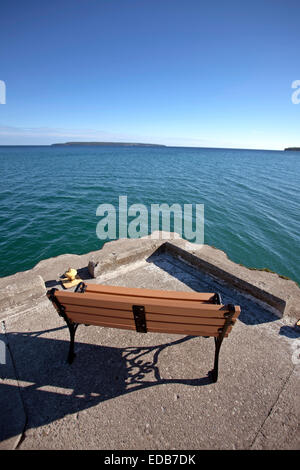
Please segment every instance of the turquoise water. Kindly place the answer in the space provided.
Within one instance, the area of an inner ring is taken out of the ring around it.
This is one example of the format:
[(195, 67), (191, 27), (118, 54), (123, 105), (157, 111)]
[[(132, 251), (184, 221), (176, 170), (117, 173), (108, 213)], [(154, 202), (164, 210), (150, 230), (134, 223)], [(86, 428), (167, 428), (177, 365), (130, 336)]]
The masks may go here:
[(75, 147), (0, 147), (0, 277), (31, 268), (40, 260), (65, 253), (84, 253), (101, 248), (103, 242), (96, 237), (96, 226), (100, 219), (95, 213), (99, 204), (108, 203), (118, 207), (119, 195), (128, 196), (128, 205), (142, 203), (149, 207), (151, 203), (204, 204), (205, 222), (205, 242), (225, 251), (233, 261), (255, 268), (267, 268), (300, 282), (299, 244), (300, 170), (300, 152), (287, 152), (192, 148)]

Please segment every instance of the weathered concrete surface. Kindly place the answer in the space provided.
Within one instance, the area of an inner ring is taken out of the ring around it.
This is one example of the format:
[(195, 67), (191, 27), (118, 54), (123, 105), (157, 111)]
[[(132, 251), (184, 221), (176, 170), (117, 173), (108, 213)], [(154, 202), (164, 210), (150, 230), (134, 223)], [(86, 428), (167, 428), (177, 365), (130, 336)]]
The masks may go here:
[(140, 240), (137, 244), (137, 241), (132, 239), (124, 239), (104, 245), (103, 250), (93, 255), (89, 261), (88, 268), (90, 275), (95, 278), (105, 273), (114, 271), (125, 264), (133, 263), (139, 260), (143, 260), (148, 256), (149, 256), (159, 248), (163, 242), (162, 240), (156, 240), (146, 239)]
[(3, 324), (1, 325), (2, 329), (0, 336), (0, 341), (4, 343), (5, 347), (5, 354), (3, 358), (1, 355), (0, 366), (0, 409), (1, 413), (0, 422), (0, 450), (7, 450), (16, 448), (20, 441), (26, 424), (26, 414), (22, 400), (13, 360), (4, 330)]
[[(39, 262), (33, 269), (20, 274), (26, 281), (26, 276), (42, 277), (46, 284), (46, 288), (60, 285), (59, 279), (70, 266), (78, 270), (79, 276), (86, 281), (92, 278), (112, 273), (119, 269), (128, 269), (151, 258), (152, 254), (159, 253), (167, 253), (200, 271), (207, 274), (262, 303), (274, 313), (280, 317), (288, 315), (296, 320), (300, 318), (300, 288), (294, 281), (281, 278), (278, 274), (256, 270), (249, 269), (231, 261), (224, 252), (210, 246), (192, 244), (180, 238), (177, 234), (164, 232), (155, 232), (151, 236), (136, 240), (132, 239), (121, 239), (105, 244), (102, 249), (82, 255), (66, 254)], [(7, 302), (5, 289), (1, 289), (1, 282), (9, 283), (11, 277), (0, 279), (0, 302)], [(28, 291), (30, 295), (35, 296)]]
[(10, 313), (12, 313), (14, 308), (24, 304), (33, 302), (40, 299), (46, 292), (45, 284), (43, 278), (31, 271), (21, 272), (11, 276), (0, 278), (0, 320), (3, 313), (6, 317)]
[(235, 263), (230, 260), (224, 252), (208, 245), (197, 245), (188, 243), (181, 239), (165, 243), (165, 251), (177, 257), (203, 271), (225, 282), (241, 292), (247, 293), (253, 297), (271, 307), (277, 315), (282, 316), (283, 314), (292, 316), (295, 318), (300, 318), (300, 291), (299, 287), (294, 281), (285, 279), (278, 274), (264, 271), (250, 269), (246, 267)]
[[(226, 282), (183, 261), (169, 251), (162, 252), (158, 249), (157, 254), (141, 256), (129, 263), (120, 264), (117, 270), (104, 269), (102, 275), (86, 282), (176, 290), (217, 291), (221, 293), (223, 301), (241, 305), (242, 312), (237, 323), (221, 348), (219, 381), (215, 384), (210, 383), (206, 373), (213, 367), (214, 343), (212, 337), (208, 339), (161, 334), (139, 334), (128, 331), (81, 325), (76, 332), (76, 358), (71, 367), (65, 362), (68, 348), (69, 336), (67, 328), (47, 298), (41, 297), (31, 308), (27, 307), (4, 318), (5, 336), (15, 366), (4, 370), (1, 384), (14, 393), (21, 413), (23, 402), (27, 422), (21, 441), (18, 436), (22, 431), (25, 418), (18, 419), (13, 409), (7, 411), (1, 438), (5, 445), (22, 449), (253, 449), (299, 449), (299, 361), (295, 352), (299, 345), (299, 331), (294, 325), (293, 317), (278, 318), (247, 292), (242, 292)], [(61, 274), (70, 266), (79, 268), (70, 259), (59, 267), (54, 263), (49, 271), (44, 261), (34, 272), (42, 276), (43, 269), (48, 277), (44, 277), (50, 287), (57, 279), (53, 273)], [(122, 245), (114, 242), (113, 250)]]

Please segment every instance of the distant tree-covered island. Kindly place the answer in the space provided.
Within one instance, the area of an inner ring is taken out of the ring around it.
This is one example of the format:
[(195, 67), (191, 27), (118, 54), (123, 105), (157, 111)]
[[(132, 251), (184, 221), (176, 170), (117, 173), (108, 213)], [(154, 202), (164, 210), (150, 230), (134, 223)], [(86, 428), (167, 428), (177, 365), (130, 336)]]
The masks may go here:
[(288, 148), (283, 149), (286, 151), (300, 151), (300, 147), (290, 147)]
[(54, 146), (118, 146), (143, 147), (166, 147), (165, 145), (144, 143), (135, 143), (115, 142), (67, 142), (65, 143), (55, 143), (51, 145)]

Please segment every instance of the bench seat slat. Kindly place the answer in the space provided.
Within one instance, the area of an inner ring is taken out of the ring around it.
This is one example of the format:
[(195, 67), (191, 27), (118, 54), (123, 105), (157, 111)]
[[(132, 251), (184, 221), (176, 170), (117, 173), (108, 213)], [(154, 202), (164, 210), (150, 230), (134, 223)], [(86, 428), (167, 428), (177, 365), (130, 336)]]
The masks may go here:
[[(189, 317), (198, 319), (203, 318), (215, 319), (219, 322), (224, 320), (224, 313), (227, 310), (209, 309), (203, 309), (203, 311), (197, 312), (196, 311), (192, 312), (183, 309), (167, 308), (163, 308), (161, 309), (155, 306), (147, 306), (146, 304), (145, 310), (147, 314), (168, 315), (173, 316), (176, 314), (184, 319)], [(128, 318), (132, 317), (132, 308), (129, 310), (123, 310), (115, 308), (113, 304), (109, 304), (109, 308), (102, 304), (96, 307), (92, 306), (80, 305), (65, 303), (66, 311), (71, 310), (74, 312), (80, 312), (90, 314), (101, 315), (101, 311), (106, 311), (111, 314), (117, 316), (121, 318)]]
[(83, 311), (79, 312), (75, 312), (68, 309), (66, 312), (69, 318), (73, 321), (80, 323), (78, 319), (84, 318), (85, 322), (91, 323), (95, 322), (102, 322), (108, 325), (123, 325), (132, 326), (135, 330), (135, 324), (134, 319), (132, 313), (130, 317), (123, 317), (111, 316), (108, 314), (105, 315), (106, 310), (101, 314), (97, 315), (93, 315), (87, 314)]
[[(146, 311), (146, 317), (147, 323), (150, 321), (162, 321), (168, 323), (176, 323), (196, 325), (214, 325), (219, 328), (223, 326), (225, 322), (225, 318), (203, 317), (191, 316), (185, 315), (163, 314), (150, 313)], [(109, 320), (115, 321), (115, 319), (120, 320), (126, 319), (131, 320), (133, 319), (133, 315), (132, 311), (128, 311), (112, 309), (83, 307), (83, 306), (70, 305), (66, 307), (66, 312), (68, 316), (72, 311), (72, 314), (84, 314), (90, 316), (91, 322), (96, 317), (105, 317)]]
[[(147, 332), (159, 333), (178, 334), (182, 335), (201, 336), (214, 336), (216, 337), (220, 335), (215, 327), (207, 326), (200, 326), (197, 328), (190, 328), (188, 324), (183, 328), (177, 328), (177, 325), (175, 324), (169, 326), (165, 324), (158, 325), (158, 321), (147, 326)], [(229, 328), (224, 336), (227, 337), (230, 330)]]
[[(218, 326), (212, 325), (199, 325), (171, 323), (160, 321), (151, 321), (147, 320), (147, 331), (152, 332), (198, 336), (218, 336)], [(135, 325), (133, 320), (126, 319), (112, 318), (97, 316), (93, 316), (75, 312), (68, 312), (68, 316), (71, 321), (88, 325), (102, 326), (114, 328), (134, 330), (135, 332)], [(227, 336), (231, 329), (231, 327), (229, 327), (225, 336)]]
[(179, 300), (183, 300), (188, 301), (193, 300), (199, 302), (211, 302), (215, 294), (209, 293), (185, 292), (172, 291), (164, 290), (157, 290), (142, 288), (131, 288), (115, 286), (111, 286), (92, 284), (87, 284), (85, 292), (103, 294), (109, 295), (128, 296), (132, 297), (155, 298), (160, 299)]
[[(122, 298), (115, 296), (108, 296), (102, 297), (101, 295), (93, 293), (87, 293), (81, 294), (69, 292), (57, 291), (56, 296), (60, 303), (65, 306), (73, 305), (97, 308), (109, 308), (129, 311), (132, 309), (132, 305), (136, 304), (145, 306), (145, 310), (150, 313), (154, 313), (175, 314), (187, 316), (196, 316), (198, 317), (205, 316), (219, 317), (223, 318), (224, 314), (227, 310), (225, 306), (213, 304), (207, 304), (191, 301), (187, 303), (183, 301), (161, 299), (161, 300), (150, 298), (139, 298), (137, 303), (137, 298), (131, 297), (127, 297)], [(237, 308), (233, 318), (236, 318), (239, 314), (239, 309)]]
[(105, 317), (101, 318), (102, 317), (96, 317), (91, 320), (91, 317), (83, 314), (73, 313), (72, 312), (67, 315), (69, 316), (70, 320), (76, 323), (88, 325), (100, 326), (112, 328), (125, 329), (136, 331), (136, 328), (134, 322), (129, 323), (125, 323), (121, 320), (113, 322), (111, 320), (105, 321)]

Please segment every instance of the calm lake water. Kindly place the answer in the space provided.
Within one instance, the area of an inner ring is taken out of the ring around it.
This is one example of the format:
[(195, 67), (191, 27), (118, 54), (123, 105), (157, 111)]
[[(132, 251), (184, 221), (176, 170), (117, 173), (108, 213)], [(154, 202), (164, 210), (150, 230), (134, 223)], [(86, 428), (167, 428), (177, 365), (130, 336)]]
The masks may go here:
[(141, 203), (149, 207), (153, 203), (204, 204), (205, 224), (205, 242), (225, 251), (233, 261), (255, 268), (266, 268), (287, 276), (300, 283), (299, 247), (300, 233), (299, 209), (300, 205), (300, 152), (286, 152), (195, 148), (111, 147), (0, 147), (0, 277), (31, 268), (40, 260), (66, 253), (84, 253), (101, 248), (104, 242), (97, 238), (96, 228), (100, 218), (96, 214), (97, 207), (103, 203), (111, 203), (117, 208), (120, 195), (128, 196), (128, 204)]

